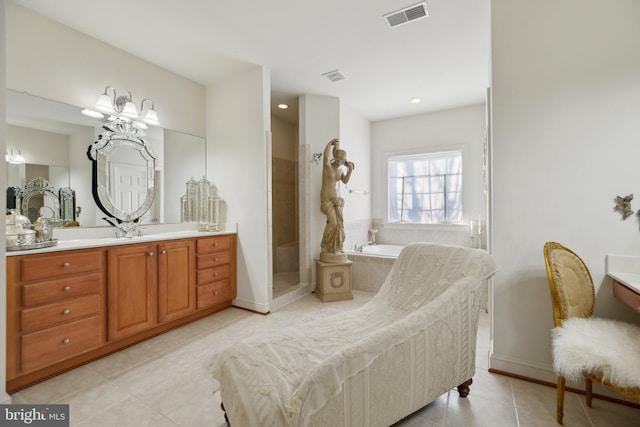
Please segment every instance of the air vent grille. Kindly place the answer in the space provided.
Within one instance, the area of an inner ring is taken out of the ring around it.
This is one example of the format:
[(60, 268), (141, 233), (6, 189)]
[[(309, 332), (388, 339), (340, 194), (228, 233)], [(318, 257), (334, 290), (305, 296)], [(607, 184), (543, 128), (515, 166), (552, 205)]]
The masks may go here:
[(426, 7), (426, 3), (422, 2), (385, 15), (383, 15), (389, 27), (392, 28), (413, 21), (424, 18), (429, 16)]
[(332, 82), (336, 82), (347, 78), (338, 70), (334, 70), (326, 73), (321, 74)]

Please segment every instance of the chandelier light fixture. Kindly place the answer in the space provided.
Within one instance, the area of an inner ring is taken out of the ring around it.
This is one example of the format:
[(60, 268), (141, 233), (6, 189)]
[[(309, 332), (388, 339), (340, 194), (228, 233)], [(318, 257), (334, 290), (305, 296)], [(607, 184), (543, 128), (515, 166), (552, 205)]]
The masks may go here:
[(111, 120), (118, 118), (127, 121), (131, 121), (136, 125), (142, 128), (146, 128), (146, 124), (154, 126), (159, 126), (159, 122), (157, 113), (154, 103), (151, 99), (146, 98), (141, 101), (139, 112), (133, 100), (131, 92), (127, 92), (126, 95), (118, 96), (114, 88), (107, 85), (103, 94), (100, 95), (95, 105), (96, 111), (86, 109), (81, 112), (87, 116), (100, 118), (104, 117), (101, 112), (109, 114)]

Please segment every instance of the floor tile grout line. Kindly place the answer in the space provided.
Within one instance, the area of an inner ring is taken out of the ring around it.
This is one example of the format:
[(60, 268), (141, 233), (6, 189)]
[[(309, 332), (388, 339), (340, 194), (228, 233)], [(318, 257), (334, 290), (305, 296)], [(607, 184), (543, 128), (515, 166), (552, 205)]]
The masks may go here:
[(591, 427), (595, 427), (595, 425), (589, 415), (586, 404), (582, 399), (580, 395), (576, 394), (575, 394), (574, 398), (577, 399), (578, 403), (586, 417)]
[(515, 393), (513, 385), (513, 381), (509, 378), (509, 386), (511, 393), (512, 402), (516, 420), (516, 427), (520, 427), (519, 415), (518, 410), (517, 403), (515, 395)]

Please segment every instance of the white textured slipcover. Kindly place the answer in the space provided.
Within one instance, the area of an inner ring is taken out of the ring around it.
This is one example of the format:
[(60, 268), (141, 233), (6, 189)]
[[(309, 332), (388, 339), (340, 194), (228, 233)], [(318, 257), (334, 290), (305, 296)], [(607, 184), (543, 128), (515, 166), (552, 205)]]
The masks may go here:
[(412, 413), (448, 390), (471, 378), (475, 371), (475, 347), (481, 282), (496, 271), (495, 261), (485, 251), (460, 247), (420, 243), (409, 245), (403, 250), (378, 294), (362, 307), (325, 318), (320, 321), (303, 323), (276, 331), (264, 337), (247, 339), (232, 346), (216, 357), (212, 366), (213, 376), (221, 382), (221, 397), (232, 427), (259, 426), (295, 426), (388, 425)]

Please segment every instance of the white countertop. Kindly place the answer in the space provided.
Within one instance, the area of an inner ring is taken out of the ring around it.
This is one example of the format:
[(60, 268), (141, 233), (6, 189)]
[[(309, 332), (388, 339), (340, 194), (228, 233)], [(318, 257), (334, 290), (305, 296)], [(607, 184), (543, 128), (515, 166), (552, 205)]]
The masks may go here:
[[(84, 237), (80, 234), (75, 238), (67, 238), (73, 236), (65, 236), (59, 239), (57, 245), (45, 248), (16, 251), (7, 251), (6, 256), (12, 256), (54, 252), (79, 249), (113, 246), (160, 241), (190, 238), (196, 238), (219, 235), (235, 234), (237, 230), (233, 227), (225, 227), (224, 231), (211, 232), (199, 231), (194, 229), (182, 230), (173, 230), (158, 232), (151, 232), (138, 236), (129, 238), (123, 237)], [(110, 229), (111, 234), (116, 229)], [(56, 231), (54, 231), (54, 238), (56, 238)]]
[(640, 256), (612, 255), (607, 255), (606, 260), (606, 265), (607, 275), (635, 291), (640, 293)]

